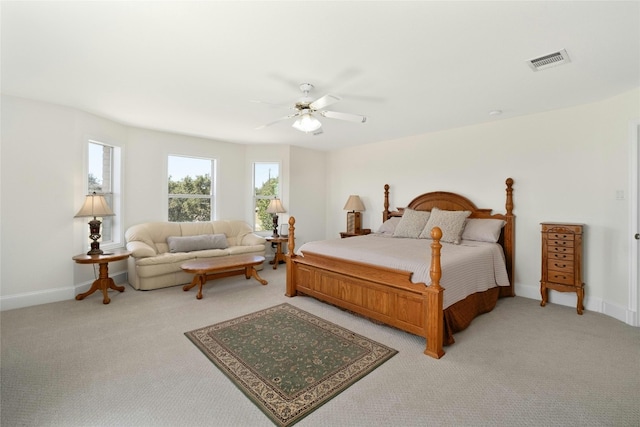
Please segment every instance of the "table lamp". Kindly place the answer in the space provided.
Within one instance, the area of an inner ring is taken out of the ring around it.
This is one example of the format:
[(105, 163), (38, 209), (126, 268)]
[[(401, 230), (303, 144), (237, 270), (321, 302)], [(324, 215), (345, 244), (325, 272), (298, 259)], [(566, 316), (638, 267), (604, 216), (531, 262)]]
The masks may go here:
[(361, 216), (360, 212), (365, 210), (364, 205), (358, 195), (350, 195), (343, 209), (351, 212), (347, 212), (347, 233), (361, 233)]
[(87, 253), (87, 255), (99, 255), (103, 253), (99, 246), (101, 221), (96, 218), (98, 217), (113, 216), (115, 215), (108, 205), (103, 195), (98, 195), (94, 192), (86, 197), (84, 204), (74, 217), (94, 217), (89, 222), (90, 235), (89, 236), (92, 241), (90, 247), (91, 248)]
[(284, 213), (287, 211), (283, 207), (281, 202), (279, 198), (275, 198), (270, 201), (268, 206), (265, 212), (272, 214), (273, 222), (273, 233), (272, 237), (279, 237), (278, 230), (278, 213)]

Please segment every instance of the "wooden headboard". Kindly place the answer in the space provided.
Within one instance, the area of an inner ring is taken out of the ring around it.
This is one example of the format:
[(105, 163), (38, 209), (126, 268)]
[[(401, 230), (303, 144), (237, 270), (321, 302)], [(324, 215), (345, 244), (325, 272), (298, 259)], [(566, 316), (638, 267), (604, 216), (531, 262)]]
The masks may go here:
[[(514, 287), (515, 235), (515, 216), (513, 213), (513, 179), (509, 178), (505, 181), (506, 185), (506, 193), (505, 214), (492, 214), (492, 209), (486, 209), (478, 208), (474, 203), (464, 196), (454, 193), (441, 191), (425, 193), (414, 198), (407, 206), (410, 209), (422, 211), (430, 211), (435, 207), (444, 210), (467, 210), (471, 212), (469, 218), (501, 219), (505, 221), (505, 225), (502, 230), (498, 243), (502, 245), (505, 254), (506, 266), (511, 286), (511, 296), (515, 296)], [(384, 201), (383, 222), (392, 217), (401, 217), (405, 208), (398, 208), (394, 211), (389, 211), (389, 184), (384, 185)]]

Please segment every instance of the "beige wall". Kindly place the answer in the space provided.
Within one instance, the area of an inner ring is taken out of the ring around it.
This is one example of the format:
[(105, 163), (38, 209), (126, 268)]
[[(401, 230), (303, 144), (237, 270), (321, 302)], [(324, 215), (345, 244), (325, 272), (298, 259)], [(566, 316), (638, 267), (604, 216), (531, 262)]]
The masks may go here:
[[(383, 185), (391, 184), (391, 206), (404, 206), (416, 195), (430, 191), (441, 190), (462, 193), (481, 207), (488, 207), (504, 213), (504, 181), (509, 176), (515, 180), (514, 190), (517, 244), (516, 253), (516, 292), (520, 295), (539, 299), (540, 261), (540, 221), (582, 222), (586, 224), (584, 265), (587, 309), (604, 312), (622, 320), (628, 315), (629, 242), (629, 124), (640, 117), (639, 89), (601, 102), (534, 115), (499, 120), (495, 122), (330, 152), (329, 161), (327, 217), (338, 218), (327, 227), (327, 237), (336, 236), (344, 227), (345, 215), (342, 208), (349, 194), (360, 194), (365, 204), (364, 227), (379, 228), (383, 206)], [(551, 300), (575, 306), (575, 295), (552, 293)], [(626, 196), (624, 200), (616, 200), (616, 193), (621, 189)]]
[[(0, 302), (3, 309), (72, 298), (81, 287), (88, 286), (93, 272), (71, 262), (71, 256), (84, 251), (87, 227), (84, 221), (72, 219), (83, 200), (83, 148), (88, 137), (122, 145), (124, 164), (124, 227), (144, 221), (166, 219), (166, 155), (176, 154), (219, 158), (218, 218), (250, 218), (251, 161), (281, 161), (284, 181), (283, 200), (288, 211), (282, 221), (293, 215), (297, 218), (297, 247), (306, 241), (336, 237), (345, 228), (346, 214), (342, 209), (349, 194), (359, 194), (367, 209), (363, 216), (364, 227), (377, 229), (381, 222), (384, 183), (391, 184), (391, 206), (403, 206), (420, 193), (439, 189), (462, 193), (482, 207), (504, 210), (504, 179), (513, 176), (517, 227), (516, 292), (523, 296), (539, 299), (540, 249), (540, 221), (584, 222), (587, 226), (585, 246), (586, 309), (602, 312), (622, 320), (629, 312), (629, 123), (640, 118), (640, 89), (614, 98), (582, 106), (516, 118), (505, 118), (489, 123), (325, 153), (298, 147), (278, 146), (246, 146), (128, 127), (76, 110), (8, 96), (2, 96), (2, 135), (0, 179)], [(575, 296), (552, 292), (552, 301), (574, 306)], [(625, 193), (625, 200), (615, 200), (618, 190)], [(113, 271), (125, 271), (116, 264)]]

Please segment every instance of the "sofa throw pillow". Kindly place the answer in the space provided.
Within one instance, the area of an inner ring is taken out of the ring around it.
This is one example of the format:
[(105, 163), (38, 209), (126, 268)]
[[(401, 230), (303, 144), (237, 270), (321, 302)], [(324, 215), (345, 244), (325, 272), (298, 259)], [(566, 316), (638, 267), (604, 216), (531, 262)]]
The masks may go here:
[(439, 227), (443, 234), (441, 240), (443, 242), (458, 244), (460, 243), (461, 236), (467, 217), (472, 213), (469, 211), (451, 211), (441, 210), (435, 207), (434, 207), (431, 212), (429, 219), (424, 229), (420, 234), (420, 238), (431, 238), (431, 231), (433, 227)]
[(210, 249), (226, 249), (228, 245), (225, 234), (204, 234), (206, 235), (182, 236), (169, 236), (167, 239), (167, 243), (169, 248), (169, 252), (173, 253), (182, 252), (187, 252)]
[(466, 220), (465, 226), (461, 238), (464, 240), (469, 240), (485, 242), (496, 243), (499, 239), (501, 231), (505, 224), (505, 221), (498, 219), (486, 219), (472, 218)]
[(428, 211), (417, 211), (407, 208), (403, 211), (403, 215), (397, 225), (393, 234), (394, 237), (418, 238), (420, 234), (429, 220), (430, 214)]

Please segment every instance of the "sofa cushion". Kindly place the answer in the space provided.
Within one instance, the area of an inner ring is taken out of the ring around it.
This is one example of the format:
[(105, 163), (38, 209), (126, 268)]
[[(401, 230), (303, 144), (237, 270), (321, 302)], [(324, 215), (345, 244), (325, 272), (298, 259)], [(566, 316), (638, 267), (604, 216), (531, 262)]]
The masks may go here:
[(185, 236), (168, 236), (167, 241), (170, 253), (185, 252), (189, 252), (210, 249), (226, 249), (228, 246), (227, 240), (224, 234), (201, 234), (203, 235)]
[[(252, 253), (256, 255), (264, 255), (264, 245), (253, 245), (251, 246), (232, 246), (228, 248), (229, 255), (250, 254)], [(258, 253), (262, 250), (262, 253)]]
[(233, 247), (229, 247), (225, 249), (210, 249), (202, 250), (195, 252), (191, 253), (196, 256), (197, 259), (206, 258), (212, 258), (230, 255), (230, 249)]
[(151, 246), (147, 244), (142, 241), (131, 241), (126, 244), (126, 250), (133, 252), (130, 254), (134, 258), (139, 258), (152, 257), (158, 255), (155, 249), (155, 245)]
[(195, 259), (196, 257), (195, 253), (179, 253), (173, 254), (169, 253), (165, 253), (156, 256), (138, 259), (135, 263), (137, 267), (144, 266), (149, 266), (172, 265), (177, 264), (179, 268), (179, 263)]
[(168, 274), (175, 274), (181, 271), (180, 266), (185, 262), (196, 259), (195, 252), (189, 253), (179, 253), (173, 254), (167, 253), (153, 257), (145, 258), (141, 259), (136, 262), (136, 273), (139, 278), (151, 278)]
[(208, 234), (223, 234), (219, 231), (214, 231), (213, 223), (216, 221), (206, 221), (204, 222), (182, 222), (178, 223), (180, 227), (181, 232), (176, 235), (183, 236), (192, 236)]
[(243, 245), (243, 238), (249, 234), (253, 234), (253, 230), (248, 223), (241, 221), (230, 221), (221, 220), (212, 222), (215, 233), (224, 233), (227, 237), (230, 246), (234, 246)]

